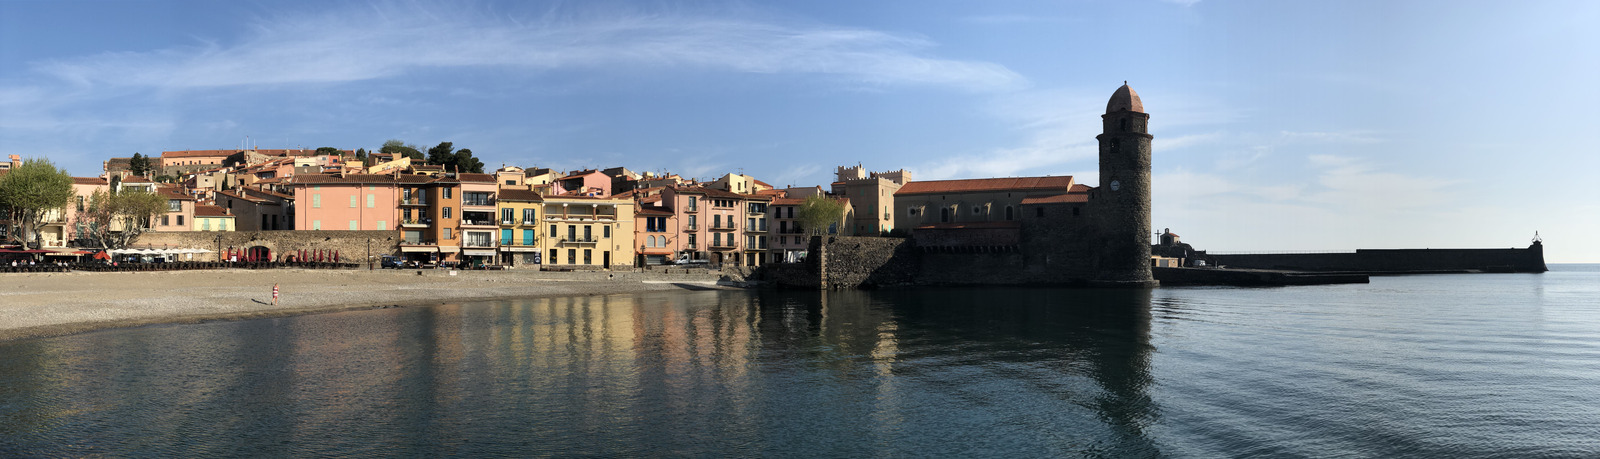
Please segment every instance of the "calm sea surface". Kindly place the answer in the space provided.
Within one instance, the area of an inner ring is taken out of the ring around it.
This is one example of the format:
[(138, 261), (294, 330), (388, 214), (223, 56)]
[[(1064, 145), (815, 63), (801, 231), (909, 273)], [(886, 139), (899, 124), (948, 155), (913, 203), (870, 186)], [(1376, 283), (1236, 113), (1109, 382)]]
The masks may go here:
[(278, 319), (146, 327), (0, 344), (0, 456), (750, 456), (805, 457), (937, 456), (1600, 457), (1600, 265), (1555, 265), (1551, 273), (1375, 277), (1369, 285), (1274, 288), (1172, 288), (1138, 291), (985, 288), (831, 293), (712, 291), (523, 300), (337, 313)]

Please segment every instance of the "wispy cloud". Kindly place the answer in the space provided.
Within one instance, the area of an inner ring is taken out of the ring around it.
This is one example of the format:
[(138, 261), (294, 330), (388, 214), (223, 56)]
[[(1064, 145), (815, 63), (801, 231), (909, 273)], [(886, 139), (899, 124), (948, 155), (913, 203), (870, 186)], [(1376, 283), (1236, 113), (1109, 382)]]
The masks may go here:
[(678, 14), (642, 13), (545, 18), (529, 23), (451, 11), (445, 7), (378, 7), (379, 24), (349, 28), (349, 12), (261, 21), (251, 36), (235, 44), (206, 43), (195, 46), (140, 52), (109, 53), (35, 63), (34, 69), (78, 86), (129, 86), (163, 88), (190, 88), (360, 81), (394, 76), (418, 69), (499, 66), (535, 71), (601, 68), (611, 66), (684, 67), (750, 73), (797, 73), (832, 75), (854, 83), (871, 85), (928, 84), (983, 91), (1021, 87), (1026, 79), (995, 63), (938, 58), (927, 52), (937, 44), (922, 38), (864, 29), (815, 25), (811, 26)]

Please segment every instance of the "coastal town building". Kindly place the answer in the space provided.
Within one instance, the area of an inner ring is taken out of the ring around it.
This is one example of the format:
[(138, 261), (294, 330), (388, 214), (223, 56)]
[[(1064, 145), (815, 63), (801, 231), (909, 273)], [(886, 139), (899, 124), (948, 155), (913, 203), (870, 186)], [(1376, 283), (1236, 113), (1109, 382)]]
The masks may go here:
[(228, 213), (228, 209), (214, 205), (195, 205), (193, 231), (236, 231), (235, 217)]
[(180, 188), (169, 186), (161, 186), (156, 189), (156, 193), (167, 199), (167, 207), (165, 212), (154, 217), (150, 227), (150, 231), (159, 232), (184, 232), (193, 230), (191, 226), (195, 213), (195, 199), (184, 192)]
[(852, 202), (854, 211), (851, 223), (851, 234), (869, 236), (884, 234), (896, 228), (894, 208), (895, 193), (912, 180), (912, 173), (903, 169), (884, 172), (868, 172), (859, 163), (857, 166), (837, 167), (836, 181), (832, 183), (832, 195), (849, 198)]
[[(497, 191), (497, 206), (499, 210), (499, 264), (521, 268), (536, 267), (543, 261), (539, 243), (543, 238), (540, 233), (541, 221), (539, 213), (542, 209), (543, 198), (538, 194), (530, 190), (521, 188), (506, 188), (508, 182), (500, 181), (501, 188)], [(503, 178), (497, 174), (496, 180)], [(519, 185), (521, 180), (515, 180)]]
[(544, 223), (548, 230), (541, 246), (547, 249), (544, 259), (545, 268), (572, 269), (609, 269), (633, 267), (635, 255), (634, 202), (628, 198), (555, 195), (544, 196), (543, 209)]

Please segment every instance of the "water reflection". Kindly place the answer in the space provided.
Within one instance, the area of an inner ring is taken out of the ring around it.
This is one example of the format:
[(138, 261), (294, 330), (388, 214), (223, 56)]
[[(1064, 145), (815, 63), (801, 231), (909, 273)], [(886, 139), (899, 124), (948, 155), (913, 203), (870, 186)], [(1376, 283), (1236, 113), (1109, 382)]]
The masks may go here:
[(269, 320), (131, 329), (0, 345), (0, 452), (58, 455), (111, 454), (296, 455), (464, 455), (507, 454), (851, 456), (886, 454), (1002, 451), (1038, 455), (1154, 455), (1146, 429), (1160, 414), (1150, 397), (1150, 295), (1148, 291), (1012, 289), (861, 292), (693, 292), (538, 299), (343, 313)]

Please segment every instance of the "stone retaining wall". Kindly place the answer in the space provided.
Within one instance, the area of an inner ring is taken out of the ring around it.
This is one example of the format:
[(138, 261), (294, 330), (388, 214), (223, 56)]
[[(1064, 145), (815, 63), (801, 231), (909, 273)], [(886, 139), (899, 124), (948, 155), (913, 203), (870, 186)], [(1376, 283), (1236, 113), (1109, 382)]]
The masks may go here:
[(369, 248), (374, 261), (383, 255), (397, 253), (401, 235), (399, 231), (361, 231), (307, 230), (291, 231), (277, 231), (199, 232), (154, 232), (144, 233), (133, 243), (133, 247), (182, 248), (206, 249), (213, 252), (194, 255), (194, 259), (185, 261), (219, 261), (219, 251), (225, 253), (229, 248), (242, 249), (253, 247), (264, 247), (271, 251), (274, 260), (281, 260), (283, 255), (296, 254), (301, 250), (321, 250), (338, 252), (342, 261), (365, 263)]

